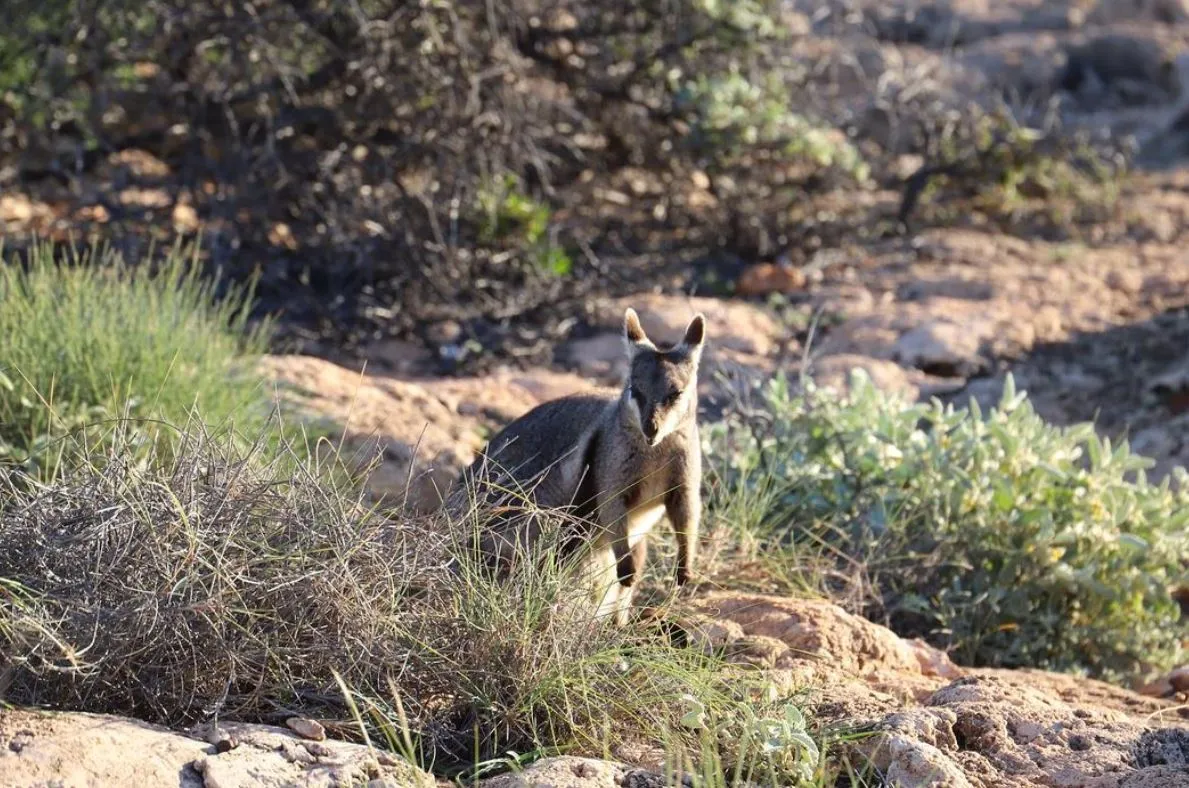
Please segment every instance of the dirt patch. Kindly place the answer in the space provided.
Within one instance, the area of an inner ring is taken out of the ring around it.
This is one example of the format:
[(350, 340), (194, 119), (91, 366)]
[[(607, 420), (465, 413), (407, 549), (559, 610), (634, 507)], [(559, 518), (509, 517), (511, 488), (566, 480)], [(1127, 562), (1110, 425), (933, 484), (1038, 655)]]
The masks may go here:
[(405, 505), (416, 512), (436, 508), (463, 467), (471, 462), (489, 433), (543, 401), (572, 393), (595, 390), (596, 386), (574, 375), (543, 370), (524, 372), (507, 369), (482, 378), (406, 379), (365, 374), (310, 356), (274, 356), (265, 358), (260, 366), (269, 379), (287, 390), (294, 405), (304, 416), (327, 422), (345, 436), (340, 450), (345, 459), (361, 467), (379, 454), (381, 462), (369, 480), (370, 491), (393, 505)]

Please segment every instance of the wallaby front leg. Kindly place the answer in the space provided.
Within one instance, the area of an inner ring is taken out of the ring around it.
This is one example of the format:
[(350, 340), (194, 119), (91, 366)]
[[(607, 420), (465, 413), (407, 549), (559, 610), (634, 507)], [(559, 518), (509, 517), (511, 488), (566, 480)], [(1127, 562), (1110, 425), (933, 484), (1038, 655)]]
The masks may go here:
[(677, 538), (678, 554), (678, 564), (676, 572), (676, 581), (678, 586), (682, 586), (689, 582), (693, 574), (697, 551), (701, 510), (700, 491), (698, 487), (684, 484), (669, 492), (666, 502), (666, 512)]
[(647, 536), (641, 536), (631, 548), (627, 551), (625, 560), (618, 563), (617, 569), (619, 588), (619, 595), (617, 601), (616, 618), (618, 626), (627, 626), (637, 584), (644, 570), (647, 553)]

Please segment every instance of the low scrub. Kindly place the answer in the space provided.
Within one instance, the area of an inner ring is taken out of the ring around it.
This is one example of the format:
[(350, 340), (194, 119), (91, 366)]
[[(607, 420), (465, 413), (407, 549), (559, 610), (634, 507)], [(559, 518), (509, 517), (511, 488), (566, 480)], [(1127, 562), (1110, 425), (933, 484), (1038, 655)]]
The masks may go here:
[(322, 719), (338, 736), (365, 735), (445, 775), (476, 775), (560, 749), (605, 756), (615, 744), (674, 742), (675, 752), (697, 752), (697, 726), (683, 725), (678, 697), (686, 696), (716, 719), (728, 720), (748, 706), (773, 716), (788, 698), (762, 695), (752, 681), (691, 649), (676, 648), (659, 628), (616, 629), (577, 612), (565, 573), (549, 564), (501, 584), (471, 566), (457, 539), (466, 530), (436, 521), (380, 516), (342, 486), (325, 484), (326, 470), (296, 455), (287, 461), (239, 451), (200, 430), (178, 434), (170, 462), (130, 463), (119, 437), (100, 461), (71, 460), (70, 471), (48, 487), (14, 479), (0, 495), (0, 680), (0, 698), (43, 706), (125, 714), (174, 726), (217, 716), (275, 722), (297, 713)]
[(1045, 424), (1009, 379), (1001, 403), (988, 414), (934, 403), (909, 405), (877, 391), (866, 376), (857, 371), (847, 397), (816, 389), (807, 380), (803, 395), (794, 395), (786, 380), (772, 380), (753, 407), (742, 406), (706, 436), (711, 454), (718, 458), (713, 507), (723, 513), (746, 513), (736, 521), (750, 542), (796, 557), (795, 566), (830, 566), (818, 585), (822, 591), (848, 593), (864, 615), (889, 622), (901, 634), (926, 636), (967, 664), (1036, 667), (1087, 672), (1100, 677), (1132, 677), (1183, 662), (1185, 628), (1169, 588), (1188, 579), (1189, 485), (1149, 485), (1142, 476), (1148, 461), (1097, 436), (1090, 425), (1060, 428)]
[(148, 434), (161, 422), (184, 423), (194, 407), (212, 424), (222, 426), (232, 421), (249, 431), (265, 423), (269, 415), (268, 391), (251, 370), (250, 359), (266, 350), (269, 324), (247, 325), (251, 290), (232, 286), (223, 298), (215, 299), (217, 282), (204, 277), (195, 257), (178, 247), (158, 265), (128, 265), (117, 255), (96, 247), (57, 259), (50, 247), (38, 247), (21, 260), (14, 258), (0, 262), (0, 464), (15, 464), (43, 478), (53, 474), (63, 454), (63, 436), (89, 429), (89, 440), (105, 440), (115, 419), (130, 419)]

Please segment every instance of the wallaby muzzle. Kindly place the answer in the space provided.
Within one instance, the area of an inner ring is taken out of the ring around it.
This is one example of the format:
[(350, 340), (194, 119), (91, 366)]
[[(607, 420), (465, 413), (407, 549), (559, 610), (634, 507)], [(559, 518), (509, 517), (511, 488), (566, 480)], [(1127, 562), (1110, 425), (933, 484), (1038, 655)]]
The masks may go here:
[(642, 415), (641, 422), (641, 428), (644, 436), (650, 444), (654, 443), (659, 432), (662, 420), (657, 409), (652, 409), (647, 413)]

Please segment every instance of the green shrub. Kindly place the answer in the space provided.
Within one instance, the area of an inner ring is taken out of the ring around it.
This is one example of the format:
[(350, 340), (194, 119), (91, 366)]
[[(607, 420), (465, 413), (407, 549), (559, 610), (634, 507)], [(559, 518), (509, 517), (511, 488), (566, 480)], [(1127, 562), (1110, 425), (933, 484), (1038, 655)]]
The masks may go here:
[(215, 300), (217, 283), (203, 277), (194, 257), (176, 247), (159, 266), (130, 266), (109, 250), (93, 248), (58, 261), (49, 247), (37, 247), (24, 263), (12, 258), (0, 263), (0, 463), (16, 463), (45, 476), (58, 465), (62, 436), (88, 426), (95, 440), (110, 430), (112, 419), (128, 417), (150, 432), (157, 421), (184, 423), (195, 406), (212, 425), (224, 425), (233, 419), (244, 430), (257, 429), (269, 417), (269, 394), (250, 367), (252, 358), (266, 350), (269, 325), (247, 326), (250, 289), (231, 287), (225, 298)]
[(729, 157), (758, 146), (775, 148), (790, 160), (804, 161), (823, 169), (834, 168), (860, 181), (868, 178), (869, 170), (859, 151), (840, 133), (836, 133), (792, 109), (788, 86), (776, 75), (772, 74), (763, 82), (750, 81), (735, 67), (723, 73), (697, 75), (696, 79), (682, 81), (678, 74), (673, 74), (676, 107), (694, 121), (693, 127), (698, 139)]
[(1128, 144), (1113, 140), (1093, 140), (1089, 135), (1056, 128), (1042, 130), (1020, 125), (1005, 108), (989, 111), (973, 105), (963, 111), (941, 113), (925, 122), (925, 165), (906, 180), (899, 218), (907, 222), (920, 200), (926, 203), (925, 218), (931, 222), (952, 221), (974, 209), (1018, 229), (1025, 221), (1066, 236), (1080, 224), (1098, 225), (1116, 214), (1123, 180), (1128, 170)]
[(680, 785), (687, 779), (696, 788), (730, 788), (753, 785), (804, 785), (833, 784), (825, 779), (822, 749), (814, 738), (802, 711), (790, 702), (782, 708), (750, 709), (726, 719), (719, 719), (696, 698), (686, 696), (682, 699), (684, 712), (681, 722), (684, 727), (697, 732), (698, 746), (693, 757), (681, 747), (667, 753), (666, 775), (671, 785)]
[(557, 276), (563, 276), (572, 272), (573, 262), (565, 250), (556, 245), (548, 234), (554, 213), (548, 205), (535, 199), (524, 192), (520, 179), (512, 173), (506, 173), (500, 178), (487, 178), (478, 190), (477, 201), (482, 217), (479, 236), (485, 243), (506, 242), (523, 249), (538, 271)]
[(708, 451), (720, 460), (712, 506), (731, 509), (740, 497), (750, 507), (752, 538), (796, 552), (833, 553), (839, 566), (861, 568), (864, 612), (878, 619), (882, 613), (900, 633), (924, 635), (968, 664), (1039, 667), (1117, 677), (1168, 667), (1184, 657), (1185, 629), (1169, 587), (1186, 579), (1189, 550), (1189, 492), (1146, 483), (1142, 470), (1149, 462), (1097, 436), (1090, 425), (1059, 428), (1044, 423), (1009, 378), (1001, 404), (984, 417), (974, 402), (968, 412), (938, 403), (910, 405), (880, 392), (858, 371), (846, 398), (816, 390), (808, 381), (804, 396), (794, 396), (783, 378), (769, 382), (759, 408), (738, 408), (726, 421), (707, 432)]

